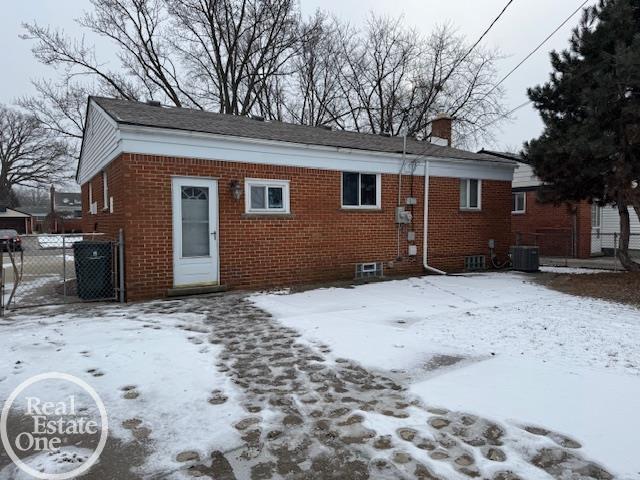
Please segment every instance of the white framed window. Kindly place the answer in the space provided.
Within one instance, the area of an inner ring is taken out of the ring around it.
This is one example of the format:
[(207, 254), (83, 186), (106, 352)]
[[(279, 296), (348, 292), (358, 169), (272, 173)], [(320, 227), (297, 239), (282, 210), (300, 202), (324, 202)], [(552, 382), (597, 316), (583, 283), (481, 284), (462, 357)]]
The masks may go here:
[(526, 212), (526, 192), (512, 192), (512, 213), (517, 214), (521, 214)]
[(602, 211), (601, 206), (596, 204), (592, 204), (591, 213), (592, 229), (600, 229), (601, 227)]
[(102, 174), (103, 194), (103, 210), (108, 210), (109, 208), (109, 200), (108, 181), (107, 172), (103, 170)]
[(89, 214), (93, 214), (93, 215), (97, 214), (97, 202), (94, 202), (93, 193), (92, 183), (90, 181), (88, 184), (89, 210)]
[(341, 202), (342, 208), (349, 209), (377, 209), (381, 208), (381, 178), (380, 174), (352, 172), (343, 172), (341, 184)]
[(481, 180), (475, 179), (460, 179), (460, 209), (465, 210), (481, 210)]
[(246, 213), (270, 214), (286, 214), (290, 213), (290, 205), (289, 180), (254, 179), (248, 178), (245, 181), (245, 209)]

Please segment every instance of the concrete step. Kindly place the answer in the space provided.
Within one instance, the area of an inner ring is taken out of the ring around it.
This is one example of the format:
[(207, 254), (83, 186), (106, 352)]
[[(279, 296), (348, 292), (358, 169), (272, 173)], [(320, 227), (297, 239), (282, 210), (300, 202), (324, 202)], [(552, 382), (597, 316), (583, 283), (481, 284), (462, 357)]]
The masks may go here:
[(205, 285), (201, 286), (175, 287), (167, 290), (167, 297), (176, 297), (194, 295), (201, 295), (215, 293), (219, 293), (227, 291), (227, 287), (224, 285)]

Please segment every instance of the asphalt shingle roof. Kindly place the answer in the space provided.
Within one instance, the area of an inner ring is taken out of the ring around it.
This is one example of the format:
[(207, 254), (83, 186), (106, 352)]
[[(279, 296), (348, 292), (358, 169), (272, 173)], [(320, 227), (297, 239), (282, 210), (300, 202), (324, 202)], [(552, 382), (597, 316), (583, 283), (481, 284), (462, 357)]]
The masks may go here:
[[(216, 113), (193, 109), (155, 106), (140, 102), (102, 97), (91, 97), (101, 108), (119, 124), (134, 125), (180, 130), (295, 143), (389, 153), (402, 153), (403, 141), (402, 137), (387, 137), (379, 135), (336, 130), (272, 121), (261, 121), (243, 116)], [(507, 162), (492, 156), (429, 143), (407, 138), (407, 154), (445, 158), (501, 163)]]

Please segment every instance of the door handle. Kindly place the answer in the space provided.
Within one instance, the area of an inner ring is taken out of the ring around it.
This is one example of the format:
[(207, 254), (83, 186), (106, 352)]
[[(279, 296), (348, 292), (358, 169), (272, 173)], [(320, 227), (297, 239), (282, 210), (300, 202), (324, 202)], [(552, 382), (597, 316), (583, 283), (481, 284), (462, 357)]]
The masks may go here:
[(213, 235), (214, 239), (217, 240), (217, 232), (215, 231), (210, 233), (212, 234), (210, 235)]

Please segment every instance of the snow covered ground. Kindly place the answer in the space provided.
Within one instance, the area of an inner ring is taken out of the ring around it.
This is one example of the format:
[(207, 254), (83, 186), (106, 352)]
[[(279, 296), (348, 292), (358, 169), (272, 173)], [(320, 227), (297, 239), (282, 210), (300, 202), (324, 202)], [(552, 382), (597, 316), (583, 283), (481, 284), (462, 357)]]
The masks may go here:
[[(43, 372), (58, 371), (71, 374), (88, 382), (98, 393), (105, 404), (109, 417), (110, 435), (128, 442), (135, 439), (152, 441), (153, 449), (143, 468), (145, 474), (176, 471), (183, 466), (174, 460), (179, 452), (191, 450), (206, 456), (213, 449), (226, 449), (241, 444), (237, 430), (232, 427), (244, 414), (234, 396), (236, 391), (227, 376), (215, 368), (219, 347), (209, 343), (200, 322), (202, 315), (188, 312), (148, 313), (142, 308), (154, 304), (143, 304), (142, 306), (85, 308), (72, 314), (47, 315), (45, 309), (36, 317), (19, 316), (1, 326), (3, 347), (0, 351), (0, 399), (5, 400), (12, 390), (29, 377)], [(230, 401), (209, 403), (214, 389)], [(16, 467), (9, 465), (0, 474), (0, 478), (11, 478)], [(39, 396), (48, 398), (44, 390)]]
[(539, 425), (576, 438), (582, 445), (585, 456), (601, 463), (622, 478), (640, 479), (637, 436), (640, 431), (640, 417), (637, 412), (640, 387), (640, 310), (603, 301), (575, 297), (556, 292), (534, 283), (526, 275), (514, 273), (493, 274), (440, 277), (433, 276), (365, 285), (347, 289), (329, 288), (293, 294), (262, 294), (251, 297), (255, 304), (270, 312), (285, 325), (298, 330), (307, 342), (330, 344), (333, 356), (353, 359), (370, 368), (401, 374), (411, 385), (411, 391), (429, 404), (470, 412), (511, 425)]

